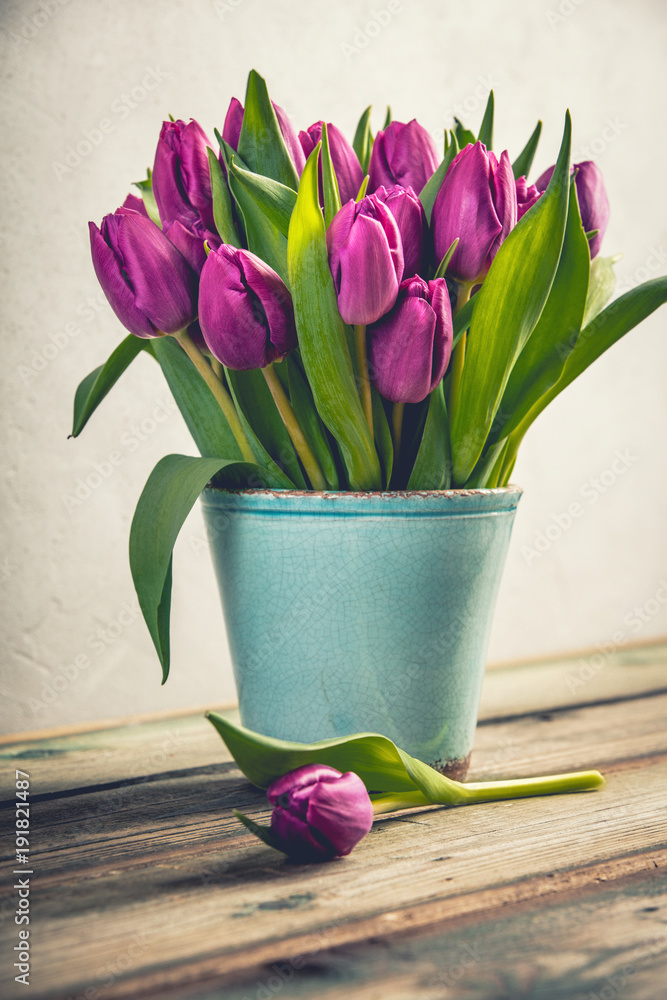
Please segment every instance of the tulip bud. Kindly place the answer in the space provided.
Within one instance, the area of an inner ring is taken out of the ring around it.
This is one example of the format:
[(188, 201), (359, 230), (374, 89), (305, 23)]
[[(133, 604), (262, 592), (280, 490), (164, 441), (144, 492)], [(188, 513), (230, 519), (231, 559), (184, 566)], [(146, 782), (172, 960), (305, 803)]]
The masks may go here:
[(369, 195), (358, 202), (348, 201), (334, 217), (326, 234), (329, 262), (338, 298), (338, 309), (345, 323), (366, 324), (374, 322), (394, 305), (403, 273), (404, 261), (399, 229), (391, 211), (374, 195)]
[(441, 260), (455, 239), (460, 239), (449, 265), (448, 274), (462, 282), (478, 282), (484, 278), (498, 249), (517, 221), (517, 200), (516, 187), (507, 151), (502, 152), (500, 160), (479, 141), (474, 144), (468, 144), (452, 161), (434, 203), (431, 222), (437, 261)]
[(138, 214), (148, 217), (148, 215), (142, 198), (129, 193), (122, 205), (117, 211), (121, 213), (128, 211), (136, 212)]
[[(279, 127), (289, 154), (299, 177), (305, 165), (305, 157), (297, 134), (289, 118), (283, 109), (272, 101), (272, 105), (277, 118)], [(223, 126), (222, 138), (237, 152), (244, 115), (244, 107), (237, 98), (232, 97)]]
[(386, 205), (394, 217), (400, 233), (404, 257), (404, 266), (403, 277), (407, 278), (422, 272), (426, 247), (427, 221), (422, 204), (413, 188), (396, 185), (388, 189), (381, 185), (374, 193), (375, 197)]
[(396, 304), (390, 312), (368, 328), (369, 352), (369, 365), (371, 380), (382, 396), (395, 403), (417, 403), (423, 400), (443, 378), (451, 355), (453, 334), (451, 306), (445, 278), (439, 278), (427, 283), (417, 275), (401, 283)]
[(371, 829), (374, 816), (373, 807), (363, 781), (355, 772), (342, 773), (327, 765), (309, 764), (292, 771), (273, 782), (267, 790), (267, 797), (274, 808), (271, 819), (271, 828), (281, 844), (282, 849), (296, 859), (306, 861), (325, 860), (349, 854), (356, 845)]
[(381, 184), (388, 188), (396, 184), (406, 187), (411, 187), (419, 194), (436, 169), (439, 163), (433, 139), (423, 126), (414, 119), (406, 124), (393, 121), (375, 137), (369, 167), (369, 190), (373, 193)]
[(537, 188), (535, 184), (528, 185), (525, 176), (521, 176), (516, 181), (517, 209), (517, 221), (538, 201), (543, 192)]
[(211, 145), (200, 125), (194, 119), (188, 123), (179, 120), (163, 122), (157, 147), (152, 178), (153, 191), (164, 229), (176, 221), (205, 240), (208, 233), (215, 235), (216, 231), (213, 213), (212, 196), (207, 148)]
[[(601, 171), (593, 161), (588, 160), (573, 165), (571, 173), (577, 170), (575, 184), (582, 223), (585, 232), (598, 231), (589, 244), (591, 259), (595, 258), (601, 247), (602, 240), (608, 224), (610, 208)], [(536, 186), (541, 193), (548, 185), (554, 170), (553, 165), (541, 175), (536, 182)]]
[(187, 327), (197, 317), (197, 277), (183, 256), (151, 220), (130, 209), (126, 208), (104, 218), (100, 230), (93, 222), (89, 223), (92, 258), (97, 277), (112, 308), (125, 327), (135, 335), (148, 338), (175, 333)]
[(263, 368), (273, 361), (280, 361), (297, 346), (297, 340), (292, 301), (287, 288), (277, 273), (251, 252), (224, 244), (209, 254), (201, 274), (199, 301), (199, 320), (204, 338), (211, 353), (228, 368), (239, 370)]
[[(363, 172), (357, 156), (352, 147), (339, 129), (331, 123), (327, 123), (327, 133), (331, 158), (336, 175), (340, 197), (342, 204), (355, 199), (363, 181)], [(299, 140), (306, 159), (321, 139), (323, 122), (319, 121), (313, 125), (306, 131), (299, 132)], [(320, 201), (323, 205), (321, 163), (319, 163), (319, 179)]]

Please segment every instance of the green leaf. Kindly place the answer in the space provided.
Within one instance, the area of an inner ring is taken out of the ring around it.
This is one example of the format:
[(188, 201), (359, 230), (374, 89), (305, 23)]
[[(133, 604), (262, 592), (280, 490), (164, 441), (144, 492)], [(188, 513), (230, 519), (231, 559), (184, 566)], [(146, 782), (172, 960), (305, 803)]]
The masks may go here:
[(276, 482), (267, 471), (253, 464), (218, 458), (203, 458), (178, 455), (169, 455), (162, 459), (151, 473), (138, 502), (130, 532), (130, 567), (141, 610), (162, 665), (164, 682), (169, 674), (169, 628), (172, 554), (175, 541), (186, 518), (204, 487), (217, 474), (225, 470), (227, 485), (245, 485), (249, 477), (272, 489)]
[(500, 440), (507, 437), (522, 421), (539, 398), (558, 381), (568, 356), (574, 345), (581, 329), (587, 295), (590, 266), (590, 257), (586, 237), (582, 227), (575, 186), (571, 180), (569, 204), (565, 235), (558, 268), (548, 298), (538, 322), (520, 354), (510, 374), (496, 418), (493, 439)]
[(449, 480), (451, 468), (451, 460), (449, 442), (449, 428), (442, 381), (430, 394), (426, 422), (414, 465), (407, 486), (407, 490), (437, 490), (449, 488)]
[[(240, 381), (236, 376), (242, 374), (225, 368), (225, 373), (231, 395), (244, 431), (254, 454), (259, 464), (273, 476), (278, 487), (282, 489), (292, 489), (296, 487), (296, 483), (290, 479), (286, 473), (272, 458), (255, 432), (245, 411), (248, 404), (246, 399), (242, 399), (237, 396), (237, 391)], [(299, 470), (298, 485), (305, 483)], [(252, 402), (249, 408), (252, 412)]]
[(258, 838), (269, 846), (285, 854), (289, 853), (284, 843), (276, 834), (270, 826), (264, 826), (257, 823), (237, 810), (233, 810), (234, 814), (245, 827)]
[(598, 256), (591, 262), (588, 292), (583, 322), (584, 326), (588, 325), (599, 313), (611, 298), (616, 286), (616, 276), (614, 270), (614, 265), (620, 258), (619, 256), (605, 257)]
[(286, 238), (289, 230), (289, 223), (296, 199), (296, 191), (272, 179), (249, 171), (238, 165), (235, 154), (231, 160), (230, 168), (232, 176), (236, 179), (264, 214), (267, 220)]
[(177, 405), (202, 456), (207, 457), (226, 456), (230, 459), (241, 460), (243, 456), (224, 414), (215, 398), (201, 376), (180, 345), (171, 337), (155, 338), (149, 344), (148, 350), (160, 366)]
[(384, 130), (386, 130), (392, 120), (392, 111), (389, 105), (387, 107), (385, 119), (382, 128)]
[(232, 212), (231, 200), (228, 187), (219, 160), (212, 149), (207, 148), (212, 194), (214, 222), (222, 243), (239, 247), (240, 243), (234, 224)]
[(391, 431), (381, 396), (372, 384), (371, 386), (371, 396), (375, 444), (382, 464), (383, 484), (384, 488), (388, 488), (390, 483), (393, 469), (394, 455), (393, 441)]
[(542, 127), (542, 120), (538, 122), (526, 145), (512, 165), (512, 168), (515, 180), (522, 176), (527, 177), (532, 165), (534, 157), (540, 138)]
[(446, 150), (444, 158), (434, 173), (425, 185), (419, 195), (420, 200), (424, 209), (429, 224), (430, 226), (433, 207), (436, 198), (450, 164), (459, 151), (458, 145), (454, 131), (451, 134), (451, 141)]
[(475, 135), (471, 131), (464, 127), (461, 121), (455, 116), (455, 127), (454, 129), (460, 150), (469, 144), (473, 144), (477, 141)]
[(372, 106), (368, 106), (362, 114), (357, 126), (352, 144), (354, 150), (357, 155), (364, 174), (368, 174), (368, 169), (373, 144), (373, 140), (370, 128), (370, 119)]
[(501, 246), (477, 295), (467, 343), (466, 355), (457, 403), (450, 417), (453, 460), (453, 483), (458, 487), (465, 484), (481, 455), (513, 366), (537, 323), (550, 291), (559, 262), (568, 209), (571, 120), (568, 112), (559, 156), (548, 188), (530, 212), (526, 213)]
[(140, 352), (148, 348), (149, 340), (129, 334), (112, 353), (104, 365), (98, 367), (82, 380), (75, 393), (73, 418), (72, 437), (77, 437), (99, 405), (123, 373)]
[(434, 279), (442, 278), (445, 276), (450, 260), (460, 240), (458, 236), (452, 243), (446, 252), (437, 269), (434, 276)]
[(482, 142), (489, 151), (493, 149), (494, 101), (494, 93), (491, 89), (478, 135), (478, 141)]
[(146, 211), (150, 219), (162, 229), (162, 226), (152, 187), (152, 172), (149, 168), (147, 171), (147, 179), (139, 182), (134, 182), (134, 185), (140, 190)]
[(289, 355), (279, 368), (286, 368), (288, 379), (288, 394), (297, 420), (331, 489), (336, 491), (340, 485), (335, 460), (330, 447), (324, 426), (317, 412), (311, 391), (293, 355)]
[(239, 155), (250, 170), (258, 174), (274, 179), (296, 191), (299, 184), (299, 179), (285, 144), (268, 92), (265, 81), (255, 70), (251, 70), (247, 84), (243, 122), (239, 138), (238, 151)]
[(307, 488), (292, 442), (286, 429), (261, 370), (237, 371), (225, 368), (225, 373), (238, 411), (242, 413), (255, 438), (262, 448), (261, 452), (256, 454), (258, 461), (264, 466), (267, 454), (291, 481), (290, 485), (302, 489)]
[(456, 314), (453, 318), (453, 347), (455, 347), (463, 333), (470, 327), (476, 302), (478, 296), (476, 295), (471, 298), (465, 304)]
[(320, 146), (319, 142), (310, 155), (303, 171), (296, 204), (290, 224), (288, 244), (288, 266), (301, 356), (318, 412), (338, 443), (352, 490), (371, 490), (380, 488), (381, 479), (379, 461), (361, 408), (343, 322), (338, 311), (336, 294), (328, 260), (324, 222), (318, 199), (318, 159)]
[(323, 122), (322, 131), (321, 164), (325, 212), (325, 225), (327, 229), (333, 218), (341, 207), (341, 202), (338, 184), (329, 148), (327, 125)]
[(355, 202), (359, 202), (365, 197), (369, 181), (369, 176), (370, 175), (366, 174), (363, 180), (358, 193), (355, 199)]

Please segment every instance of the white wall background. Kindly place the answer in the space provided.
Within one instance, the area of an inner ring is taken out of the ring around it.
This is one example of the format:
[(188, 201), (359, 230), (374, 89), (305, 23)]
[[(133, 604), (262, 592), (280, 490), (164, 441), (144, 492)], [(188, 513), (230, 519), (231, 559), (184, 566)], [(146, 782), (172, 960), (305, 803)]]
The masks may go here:
[[(5, 439), (0, 611), (5, 642), (1, 681), (3, 731), (20, 731), (230, 701), (235, 695), (219, 605), (198, 510), (187, 522), (175, 554), (172, 676), (164, 688), (147, 631), (137, 614), (127, 559), (127, 536), (136, 499), (154, 463), (167, 452), (196, 453), (155, 365), (140, 357), (78, 440), (68, 442), (73, 392), (80, 379), (105, 358), (125, 334), (97, 287), (89, 256), (87, 222), (115, 209), (152, 161), (161, 121), (169, 114), (221, 127), (230, 96), (243, 96), (247, 71), (254, 66), (266, 77), (273, 97), (302, 129), (322, 117), (337, 122), (350, 137), (361, 109), (373, 102), (377, 130), (388, 101), (399, 121), (417, 116), (435, 135), (458, 113), (477, 128), (490, 85), (496, 93), (496, 143), (516, 156), (540, 116), (545, 126), (533, 177), (555, 160), (566, 106), (573, 113), (575, 160), (593, 155), (604, 173), (613, 211), (603, 253), (624, 252), (618, 271), (622, 289), (666, 270), (665, 172), (665, 11), (657, 0), (535, 0), (393, 0), (390, 18), (374, 12), (389, 10), (386, 0), (60, 0), (1, 0), (0, 53), (3, 87), (2, 217), (3, 388)], [(667, 632), (666, 490), (667, 410), (665, 388), (667, 311), (663, 309), (621, 342), (543, 415), (526, 440), (513, 479), (525, 486), (491, 641), (491, 660), (536, 657), (628, 639), (647, 640)], [(105, 119), (111, 126), (77, 161), (66, 155)], [(100, 462), (109, 475), (86, 496), (80, 487)], [(576, 501), (583, 512), (561, 535), (555, 521)], [(618, 452), (628, 457), (622, 476), (610, 471)], [(537, 554), (539, 534), (553, 538)]]

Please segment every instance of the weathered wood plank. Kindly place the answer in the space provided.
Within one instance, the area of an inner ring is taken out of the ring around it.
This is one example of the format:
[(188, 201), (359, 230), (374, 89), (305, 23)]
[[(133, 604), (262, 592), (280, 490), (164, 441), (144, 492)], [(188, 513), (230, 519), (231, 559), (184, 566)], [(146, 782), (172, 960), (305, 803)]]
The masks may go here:
[[(98, 984), (99, 970), (122, 957), (128, 968), (103, 995), (108, 998), (132, 995), (134, 976), (140, 981), (160, 975), (165, 986), (184, 982), (180, 965), (191, 966), (194, 960), (218, 974), (228, 974), (261, 952), (265, 961), (308, 951), (308, 943), (325, 933), (331, 944), (355, 941), (405, 926), (433, 923), (434, 915), (474, 911), (491, 905), (492, 889), (512, 901), (542, 890), (541, 881), (587, 867), (589, 880), (599, 876), (594, 866), (617, 861), (620, 872), (641, 870), (665, 838), (665, 789), (667, 785), (667, 760), (610, 776), (608, 789), (590, 794), (500, 803), (455, 810), (430, 810), (378, 822), (371, 834), (347, 860), (319, 866), (293, 866), (247, 834), (223, 835), (217, 849), (211, 849), (217, 819), (208, 817), (203, 834), (195, 824), (187, 834), (189, 846), (178, 859), (161, 858), (159, 849), (128, 870), (110, 867), (104, 872), (51, 874), (41, 890), (35, 945), (41, 955), (31, 995), (46, 996)], [(180, 833), (176, 826), (164, 835), (165, 847)], [(208, 849), (199, 847), (202, 835)]]
[[(202, 715), (186, 715), (91, 732), (40, 739), (0, 739), (0, 800), (11, 796), (11, 769), (15, 765), (29, 771), (39, 765), (39, 791), (44, 793), (61, 789), (145, 777), (202, 766), (223, 758), (219, 756), (219, 739)], [(493, 720), (642, 696), (667, 689), (667, 644), (616, 650), (605, 656), (601, 653), (549, 662), (532, 663), (494, 668), (487, 671), (482, 692), (480, 721)], [(230, 718), (239, 718), (236, 710), (227, 709)]]

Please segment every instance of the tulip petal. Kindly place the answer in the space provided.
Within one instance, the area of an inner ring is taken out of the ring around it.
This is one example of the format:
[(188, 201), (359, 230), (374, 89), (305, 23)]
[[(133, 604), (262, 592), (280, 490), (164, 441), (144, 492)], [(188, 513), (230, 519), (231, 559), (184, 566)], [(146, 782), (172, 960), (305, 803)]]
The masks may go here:
[(368, 324), (377, 320), (391, 308), (398, 292), (398, 281), (391, 250), (388, 246), (383, 227), (379, 221), (368, 216), (358, 214), (339, 258), (339, 293), (338, 302), (341, 316), (345, 322), (352, 324)]
[(355, 772), (347, 772), (333, 781), (321, 781), (316, 784), (308, 800), (307, 820), (311, 828), (315, 830), (331, 844), (336, 855), (343, 856), (349, 854), (356, 845), (371, 829), (374, 817), (373, 808), (364, 784)]
[(417, 403), (423, 400), (431, 390), (431, 377), (436, 318), (432, 307), (425, 299), (405, 298), (395, 308), (390, 315), (383, 320), (377, 329), (373, 327), (369, 332), (369, 363), (372, 381), (380, 393), (391, 402)]
[(239, 140), (243, 120), (244, 110), (243, 106), (237, 98), (232, 97), (225, 119), (222, 132), (223, 139), (237, 152)]
[(157, 332), (155, 327), (135, 303), (134, 294), (123, 273), (121, 264), (118, 258), (107, 244), (96, 225), (90, 221), (89, 226), (93, 264), (97, 278), (114, 312), (124, 326), (132, 333), (140, 337), (147, 338), (156, 336)]

